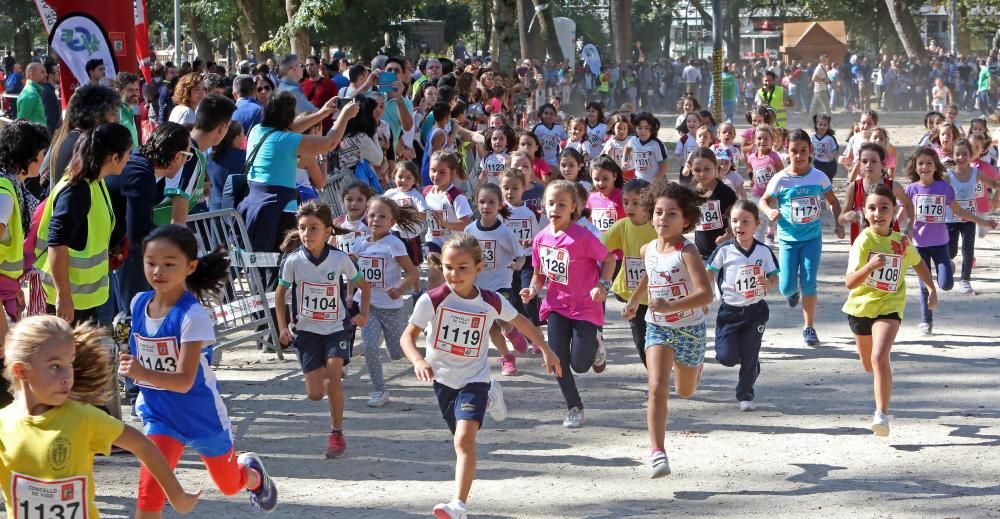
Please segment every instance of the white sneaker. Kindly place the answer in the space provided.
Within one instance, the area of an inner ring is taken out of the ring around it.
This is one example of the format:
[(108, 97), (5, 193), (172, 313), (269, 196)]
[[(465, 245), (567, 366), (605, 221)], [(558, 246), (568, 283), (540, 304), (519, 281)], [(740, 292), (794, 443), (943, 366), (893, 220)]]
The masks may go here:
[(963, 294), (973, 294), (974, 291), (971, 285), (970, 281), (964, 280), (959, 280), (958, 284), (959, 288), (959, 292)]
[(918, 329), (923, 336), (928, 336), (933, 335), (932, 324), (927, 322), (923, 322), (918, 325)]
[(671, 472), (669, 465), (668, 458), (665, 452), (661, 450), (651, 453), (649, 462), (650, 464), (651, 478), (655, 479), (669, 475)]
[(595, 359), (592, 366), (594, 373), (601, 373), (606, 369), (607, 355), (607, 349), (602, 338), (598, 337), (598, 346), (596, 352)]
[(491, 378), (490, 388), (488, 394), (488, 400), (487, 411), (493, 420), (498, 421), (503, 421), (507, 416), (507, 408), (504, 399), (502, 385), (496, 380)]
[(748, 412), (755, 411), (756, 407), (754, 401), (739, 401), (738, 406), (739, 410), (743, 412)]
[(584, 413), (582, 409), (575, 407), (568, 410), (567, 416), (562, 425), (567, 428), (580, 428), (584, 421)]
[(385, 406), (389, 399), (389, 392), (386, 390), (382, 391), (374, 391), (369, 394), (369, 399), (366, 404), (368, 407), (379, 408)]
[(450, 503), (438, 503), (433, 509), (433, 514), (436, 519), (467, 519), (468, 516), (465, 508), (459, 501), (453, 501)]
[(870, 428), (876, 436), (885, 437), (889, 435), (890, 431), (890, 422), (891, 416), (884, 414), (877, 410), (874, 414), (873, 420)]

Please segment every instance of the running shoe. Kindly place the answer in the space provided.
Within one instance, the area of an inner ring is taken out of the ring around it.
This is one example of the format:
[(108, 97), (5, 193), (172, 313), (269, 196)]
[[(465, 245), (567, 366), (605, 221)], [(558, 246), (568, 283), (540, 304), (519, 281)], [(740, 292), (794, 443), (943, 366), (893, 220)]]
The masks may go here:
[(437, 519), (467, 519), (468, 517), (465, 507), (457, 500), (450, 503), (440, 503), (435, 506), (433, 510), (434, 517)]
[(580, 428), (584, 421), (584, 414), (583, 410), (577, 407), (574, 407), (569, 409), (567, 416), (563, 423), (564, 428)]
[(328, 444), (325, 456), (328, 459), (338, 458), (344, 455), (347, 449), (347, 443), (342, 431), (332, 431), (328, 434)]
[(515, 328), (511, 328), (511, 330), (504, 334), (513, 347), (516, 352), (521, 353), (525, 353), (528, 346), (528, 342), (525, 336), (520, 331)]
[(259, 455), (252, 452), (247, 452), (240, 455), (237, 459), (237, 463), (256, 472), (260, 479), (260, 483), (259, 487), (256, 491), (246, 490), (250, 495), (250, 500), (254, 507), (263, 512), (270, 512), (274, 510), (278, 503), (278, 491), (273, 481), (269, 476), (266, 471)]
[(959, 280), (958, 283), (959, 288), (959, 292), (963, 294), (973, 294), (974, 291), (969, 280)]
[(756, 406), (754, 401), (741, 401), (738, 403), (738, 407), (741, 412), (751, 412), (756, 410)]
[(651, 471), (651, 478), (655, 479), (672, 474), (669, 465), (668, 458), (664, 450), (656, 450), (651, 453), (649, 462)]
[(592, 366), (594, 373), (601, 373), (605, 371), (607, 359), (607, 349), (601, 337), (598, 337), (598, 346), (594, 362)]
[(802, 334), (804, 342), (806, 346), (818, 346), (820, 343), (816, 330), (812, 327), (808, 327), (803, 328)]
[(508, 355), (499, 357), (499, 361), (501, 368), (501, 374), (505, 376), (513, 376), (518, 373), (518, 369), (516, 366), (516, 359), (512, 353)]
[(374, 391), (369, 394), (369, 399), (366, 404), (369, 407), (380, 408), (386, 405), (389, 400), (389, 393), (386, 389), (382, 391)]
[(507, 407), (505, 403), (502, 385), (496, 380), (491, 378), (490, 388), (488, 392), (488, 398), (487, 411), (493, 420), (498, 421), (503, 421), (507, 416)]
[(923, 322), (918, 325), (918, 329), (923, 336), (928, 336), (933, 335), (933, 327), (932, 323), (927, 322)]
[(540, 347), (532, 343), (531, 345), (530, 343), (531, 350), (534, 355), (538, 355), (542, 353), (542, 351)]
[(800, 297), (800, 292), (795, 293), (786, 297), (786, 301), (789, 306), (793, 308), (799, 305)]
[(890, 431), (890, 422), (891, 416), (883, 414), (879, 411), (875, 411), (870, 429), (876, 436), (885, 437), (889, 435)]

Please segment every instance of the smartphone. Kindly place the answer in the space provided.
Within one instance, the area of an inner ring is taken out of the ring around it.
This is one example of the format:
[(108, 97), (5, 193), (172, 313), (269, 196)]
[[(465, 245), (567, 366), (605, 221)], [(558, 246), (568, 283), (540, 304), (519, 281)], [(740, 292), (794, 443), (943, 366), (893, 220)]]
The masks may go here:
[(353, 101), (353, 98), (338, 97), (337, 100), (337, 106), (338, 110), (342, 109), (351, 102)]
[(398, 79), (396, 72), (381, 72), (379, 75), (379, 80), (378, 91), (384, 93), (393, 93), (397, 90), (392, 86)]

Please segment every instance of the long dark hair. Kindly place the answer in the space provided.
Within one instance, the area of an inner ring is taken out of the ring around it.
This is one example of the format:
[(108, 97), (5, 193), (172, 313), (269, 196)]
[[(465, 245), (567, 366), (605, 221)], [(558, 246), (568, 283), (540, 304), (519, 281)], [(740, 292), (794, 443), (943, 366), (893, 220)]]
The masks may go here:
[(172, 122), (165, 122), (157, 127), (149, 136), (144, 144), (139, 147), (140, 154), (150, 161), (154, 167), (165, 167), (171, 164), (178, 152), (187, 151), (191, 146), (190, 134), (189, 130), (180, 124)]
[(187, 278), (186, 283), (188, 290), (200, 299), (219, 291), (230, 274), (230, 261), (228, 252), (222, 245), (211, 252), (200, 257), (198, 255), (198, 242), (193, 232), (185, 226), (169, 224), (154, 229), (143, 241), (143, 251), (152, 242), (161, 240), (170, 242), (179, 248), (189, 261), (197, 260), (198, 264), (194, 271)]
[(236, 147), (235, 142), (236, 138), (243, 133), (242, 130), (242, 124), (240, 121), (233, 119), (230, 123), (228, 130), (226, 134), (219, 144), (212, 148), (212, 152), (211, 159), (216, 162), (221, 161), (225, 156), (227, 151)]
[(118, 123), (103, 123), (93, 129), (84, 132), (75, 145), (72, 159), (67, 172), (68, 181), (72, 184), (80, 182), (93, 182), (99, 178), (101, 169), (106, 161), (115, 155), (127, 154), (133, 145), (131, 133), (128, 129)]
[(348, 121), (344, 135), (350, 136), (362, 133), (374, 138), (379, 123), (374, 116), (374, 112), (377, 106), (376, 101), (366, 96), (358, 96), (354, 100), (359, 106), (359, 112), (355, 117)]

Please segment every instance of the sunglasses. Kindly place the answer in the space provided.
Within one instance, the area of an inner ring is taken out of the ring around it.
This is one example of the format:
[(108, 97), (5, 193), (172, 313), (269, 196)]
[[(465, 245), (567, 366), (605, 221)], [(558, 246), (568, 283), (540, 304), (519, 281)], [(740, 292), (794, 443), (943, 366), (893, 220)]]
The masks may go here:
[(258, 93), (269, 91), (273, 90), (272, 89), (272, 87), (268, 86), (261, 86), (256, 89)]
[(180, 151), (179, 153), (183, 155), (185, 158), (185, 162), (189, 161), (193, 156), (194, 158), (194, 153), (190, 151)]

